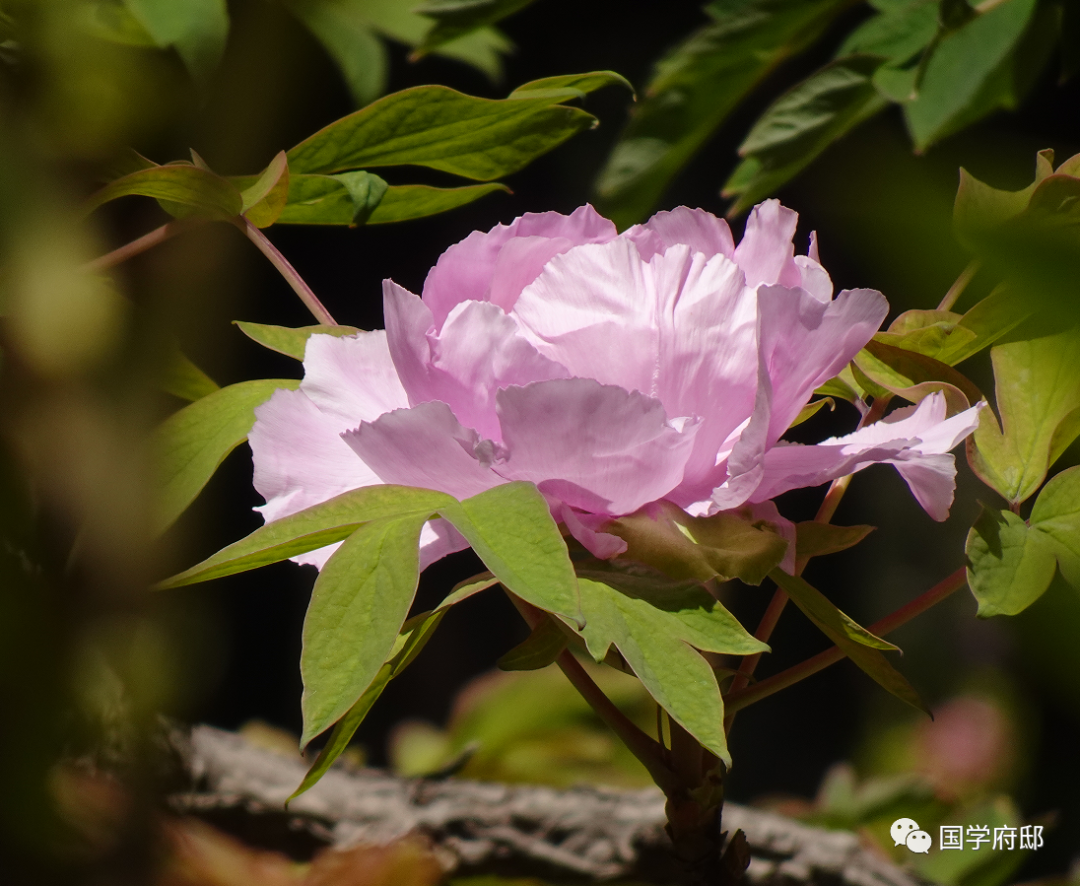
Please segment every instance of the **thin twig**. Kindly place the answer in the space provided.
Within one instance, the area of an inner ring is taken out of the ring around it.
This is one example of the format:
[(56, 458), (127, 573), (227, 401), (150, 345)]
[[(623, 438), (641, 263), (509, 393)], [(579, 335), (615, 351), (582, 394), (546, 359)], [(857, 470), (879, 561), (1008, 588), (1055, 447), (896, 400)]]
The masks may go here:
[(99, 273), (117, 265), (177, 235), (208, 221), (208, 219), (194, 216), (171, 221), (148, 233), (120, 247), (83, 265), (83, 271), (89, 273)]
[(232, 221), (270, 261), (286, 280), (320, 324), (331, 326), (339, 325), (297, 271), (285, 257), (256, 226), (243, 216), (238, 216)]
[[(837, 647), (833, 647), (817, 655), (747, 688), (729, 694), (725, 699), (725, 708), (729, 713), (733, 713), (800, 681), (843, 659), (846, 655)], [(870, 626), (868, 630), (876, 636), (884, 636), (931, 608), (961, 588), (966, 585), (966, 568), (962, 567), (929, 590), (896, 611)]]
[(953, 284), (937, 307), (938, 311), (947, 311), (951, 310), (961, 295), (980, 269), (982, 263), (977, 259), (973, 259), (964, 269)]

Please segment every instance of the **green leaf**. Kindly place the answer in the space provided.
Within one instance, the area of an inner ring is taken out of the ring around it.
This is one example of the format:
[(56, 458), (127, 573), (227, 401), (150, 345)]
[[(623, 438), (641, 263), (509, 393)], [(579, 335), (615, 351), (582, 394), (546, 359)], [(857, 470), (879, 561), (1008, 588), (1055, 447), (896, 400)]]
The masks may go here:
[(737, 198), (729, 212), (739, 213), (769, 196), (813, 161), (832, 143), (888, 105), (874, 86), (872, 77), (883, 61), (880, 56), (859, 55), (834, 61), (791, 89), (774, 102), (756, 122), (739, 150), (740, 155), (746, 158), (732, 174), (722, 192), (723, 196)]
[(443, 505), (456, 503), (451, 497), (436, 491), (389, 485), (374, 485), (349, 491), (324, 502), (264, 525), (243, 539), (228, 546), (200, 563), (160, 583), (158, 587), (163, 589), (183, 586), (245, 571), (280, 561), (345, 539), (360, 526), (372, 521), (423, 514), (432, 515)]
[(849, 658), (883, 688), (904, 702), (928, 713), (928, 708), (911, 685), (885, 658), (881, 650), (897, 650), (895, 646), (871, 634), (841, 611), (819, 591), (798, 576), (792, 576), (776, 568), (770, 575), (804, 613)]
[(424, 185), (391, 186), (368, 220), (366, 224), (379, 224), (403, 221), (434, 215), (466, 205), (488, 194), (496, 192), (511, 193), (510, 189), (500, 182), (452, 188), (440, 188)]
[(420, 165), (476, 180), (490, 180), (516, 171), (576, 133), (594, 125), (596, 118), (578, 109), (561, 106), (548, 98), (490, 100), (468, 96), (443, 86), (420, 86), (394, 93), (326, 127), (287, 152), (291, 171), (302, 173), (331, 173), (379, 166)]
[(607, 86), (616, 85), (624, 87), (634, 94), (634, 87), (624, 76), (612, 71), (595, 71), (589, 73), (553, 76), (529, 82), (518, 87), (510, 93), (509, 98), (530, 98), (542, 94), (546, 95), (561, 90), (571, 90), (580, 97)]
[(702, 582), (718, 576), (723, 580), (737, 578), (749, 584), (759, 584), (770, 571), (782, 561), (788, 543), (762, 521), (755, 521), (746, 514), (723, 513), (707, 518), (692, 518), (674, 505), (660, 502), (648, 509), (612, 521), (604, 526), (604, 531), (622, 538), (629, 545), (625, 556), (643, 563), (676, 579), (692, 578)]
[(978, 616), (985, 618), (997, 615), (1015, 615), (1034, 603), (1047, 589), (1054, 575), (1056, 564), (1053, 548), (1040, 533), (1032, 531), (1019, 516), (1008, 511), (985, 509), (968, 533), (966, 547), (968, 584), (978, 603)]
[(1039, 494), (1032, 509), (1030, 522), (1032, 530), (1047, 542), (1053, 550), (1064, 578), (1076, 589), (1080, 591), (1080, 467), (1073, 467), (1061, 472), (1049, 481)]
[(360, 331), (354, 327), (317, 325), (295, 328), (260, 324), (243, 321), (233, 321), (250, 339), (267, 348), (302, 361), (309, 337), (314, 334), (325, 334), (340, 337), (356, 334)]
[(386, 661), (379, 669), (376, 676), (349, 710), (335, 725), (330, 737), (323, 747), (298, 788), (286, 801), (285, 805), (317, 783), (345, 749), (365, 717), (391, 680), (402, 672), (424, 648), (448, 609), (462, 600), (497, 583), (496, 579), (488, 575), (481, 575), (458, 585), (436, 609), (413, 616), (403, 624)]
[(991, 351), (995, 381), (995, 397), (1000, 420), (988, 408), (982, 411), (978, 428), (968, 440), (968, 459), (976, 474), (1011, 503), (1018, 504), (1031, 496), (1042, 483), (1051, 464), (1051, 453), (1061, 452), (1059, 428), (1080, 405), (1080, 362), (1076, 358), (1080, 342), (1080, 331), (1073, 329), (1055, 335), (997, 345)]
[(380, 203), (388, 188), (387, 182), (378, 176), (361, 170), (336, 174), (332, 177), (343, 186), (348, 194), (353, 208), (352, 216), (349, 222), (351, 228), (366, 222)]
[(267, 379), (242, 382), (215, 391), (197, 400), (171, 416), (155, 431), (153, 441), (159, 467), (157, 528), (162, 530), (170, 526), (197, 496), (229, 453), (245, 440), (255, 420), (254, 409), (280, 388), (296, 389), (299, 381), (284, 379)]
[(85, 0), (74, 9), (81, 25), (93, 37), (128, 46), (153, 47), (157, 45), (153, 37), (127, 7), (122, 0)]
[(567, 646), (568, 639), (563, 629), (550, 617), (545, 617), (532, 630), (528, 638), (505, 654), (497, 662), (498, 668), (505, 671), (536, 670), (549, 666)]
[(427, 0), (414, 8), (414, 12), (435, 21), (419, 48), (425, 50), (433, 49), (474, 30), (493, 24), (531, 4), (532, 0)]
[(439, 513), (460, 532), (487, 567), (509, 591), (540, 609), (579, 622), (581, 618), (576, 580), (567, 549), (545, 499), (532, 483), (513, 482), (500, 485), (458, 503), (452, 500), (439, 506)]
[(835, 401), (830, 397), (826, 397), (811, 402), (804, 406), (789, 427), (792, 428), (806, 421), (828, 404), (831, 412), (835, 409)]
[(710, 664), (690, 645), (702, 642), (705, 649), (747, 655), (768, 649), (753, 638), (704, 590), (691, 584), (673, 593), (670, 587), (656, 590), (641, 582), (632, 588), (625, 582), (613, 588), (611, 575), (601, 573), (602, 578), (579, 577), (582, 605), (586, 623), (582, 633), (589, 651), (595, 661), (603, 661), (614, 644), (655, 701), (710, 751), (730, 765), (723, 725), (723, 702)]
[(147, 196), (188, 208), (190, 214), (206, 215), (215, 218), (230, 218), (239, 214), (243, 207), (243, 198), (239, 190), (228, 180), (209, 171), (185, 164), (172, 164), (164, 166), (158, 166), (128, 174), (111, 182), (91, 196), (84, 205), (84, 212), (88, 214), (104, 204), (124, 196), (135, 195)]
[(316, 580), (304, 624), (301, 669), (304, 685), (302, 704), (304, 726), (301, 741), (302, 747), (346, 714), (370, 685), (393, 650), (394, 643), (411, 607), (419, 579), (419, 534), (429, 515), (423, 513), (371, 521), (356, 529), (324, 565)]
[(165, 392), (184, 400), (195, 401), (220, 390), (220, 386), (181, 352), (177, 345), (169, 356), (161, 383), (161, 387)]
[(837, 53), (838, 57), (861, 53), (876, 55), (888, 58), (891, 65), (902, 65), (915, 57), (934, 39), (938, 29), (938, 0), (910, 0), (901, 3), (866, 21), (847, 36)]
[(960, 169), (960, 183), (954, 203), (953, 216), (954, 230), (960, 242), (973, 251), (977, 250), (987, 232), (999, 227), (1007, 221), (1021, 214), (1027, 207), (1038, 184), (1054, 172), (1053, 165), (1054, 151), (1045, 149), (1037, 154), (1035, 180), (1027, 187), (1018, 191), (1006, 191), (994, 188), (978, 180), (964, 169)]
[(597, 180), (597, 209), (622, 229), (647, 217), (660, 199), (669, 181), (675, 176), (752, 89), (780, 63), (813, 43), (846, 4), (843, 0), (729, 0), (711, 3), (706, 10), (714, 20), (698, 30), (658, 62), (650, 83)]
[[(495, 191), (510, 192), (507, 187), (499, 182), (455, 188), (440, 188), (423, 185), (389, 186), (366, 220), (367, 224), (389, 223), (424, 217), (457, 208)], [(352, 225), (356, 214), (356, 206), (350, 193), (338, 176), (303, 175), (293, 177), (288, 204), (279, 220), (283, 223)]]
[(260, 228), (268, 227), (277, 221), (286, 204), (289, 191), (289, 177), (287, 160), (284, 152), (279, 152), (260, 176), (253, 182), (242, 190), (243, 205), (242, 212), (253, 224)]
[(905, 119), (917, 149), (923, 150), (931, 144), (971, 123), (997, 107), (1010, 106), (1015, 101), (1009, 65), (1011, 55), (1018, 47), (1036, 8), (1036, 0), (1007, 0), (992, 6), (987, 12), (973, 16), (961, 26), (943, 35), (924, 64), (916, 98), (904, 106)]
[(124, 0), (128, 9), (160, 47), (174, 47), (193, 77), (203, 81), (216, 68), (224, 51), (229, 27), (229, 19), (225, 0)]
[(802, 560), (843, 551), (861, 542), (876, 527), (861, 525), (843, 527), (816, 521), (804, 521), (796, 524), (796, 559)]
[(984, 399), (974, 384), (958, 371), (943, 363), (917, 352), (882, 342), (876, 336), (856, 355), (853, 364), (869, 380), (887, 391), (916, 403), (932, 392), (940, 391), (945, 395), (950, 414), (955, 414)]

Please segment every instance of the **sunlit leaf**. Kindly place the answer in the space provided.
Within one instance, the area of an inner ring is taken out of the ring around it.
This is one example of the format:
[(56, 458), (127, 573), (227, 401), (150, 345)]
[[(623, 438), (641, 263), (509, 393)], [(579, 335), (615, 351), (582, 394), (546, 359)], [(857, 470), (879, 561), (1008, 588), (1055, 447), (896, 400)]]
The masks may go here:
[(902, 65), (917, 56), (934, 38), (938, 30), (938, 0), (909, 0), (900, 3), (867, 20), (848, 35), (837, 52), (838, 58), (862, 52), (887, 58), (892, 65)]
[(267, 348), (299, 360), (303, 360), (307, 342), (312, 334), (325, 334), (339, 337), (352, 335), (360, 331), (354, 327), (317, 325), (295, 328), (267, 325), (241, 321), (233, 322), (251, 339)]
[(490, 100), (469, 96), (443, 86), (420, 86), (394, 93), (326, 127), (287, 152), (291, 171), (298, 173), (332, 173), (363, 168), (399, 165), (421, 165), (476, 180), (490, 180), (516, 171), (576, 133), (594, 125), (596, 119), (580, 109), (563, 106), (548, 98)]
[(1032, 529), (1046, 539), (1053, 549), (1063, 576), (1075, 589), (1080, 590), (1080, 467), (1073, 467), (1059, 473), (1046, 484), (1039, 494), (1032, 509), (1030, 521)]
[(770, 575), (812, 622), (836, 644), (844, 654), (877, 683), (896, 697), (918, 709), (929, 712), (926, 705), (908, 682), (884, 657), (881, 650), (896, 650), (895, 646), (871, 634), (841, 611), (819, 591), (800, 578), (776, 569)]
[(987, 408), (981, 413), (979, 426), (967, 443), (969, 462), (980, 478), (1010, 502), (1019, 503), (1031, 496), (1042, 483), (1051, 464), (1050, 455), (1064, 451), (1058, 429), (1080, 405), (1080, 362), (1076, 358), (1080, 344), (1080, 332), (1073, 329), (1054, 335), (996, 345), (991, 352), (995, 381), (995, 399), (1000, 420)]
[(388, 485), (375, 485), (349, 491), (324, 502), (269, 523), (196, 565), (160, 583), (159, 588), (178, 587), (253, 569), (323, 547), (346, 538), (361, 525), (373, 521), (424, 514), (432, 515), (443, 505), (456, 502), (449, 496), (435, 491)]
[(156, 430), (153, 441), (159, 469), (159, 481), (157, 521), (159, 529), (167, 528), (194, 500), (229, 453), (245, 440), (255, 421), (254, 409), (270, 397), (278, 388), (296, 388), (300, 382), (287, 379), (266, 379), (238, 383), (215, 391), (199, 399), (175, 413)]
[(503, 184), (495, 182), (454, 188), (440, 188), (424, 185), (405, 185), (389, 187), (382, 200), (367, 220), (367, 224), (382, 224), (421, 218), (451, 210), (468, 204), (488, 194), (496, 192), (510, 193), (510, 189)]
[(554, 76), (528, 82), (518, 87), (510, 93), (509, 98), (526, 98), (535, 97), (540, 94), (549, 95), (560, 90), (570, 90), (582, 96), (607, 86), (615, 85), (624, 87), (634, 94), (633, 85), (624, 76), (612, 71), (597, 71), (588, 73)]
[(978, 615), (983, 618), (998, 615), (1015, 615), (1028, 607), (1044, 593), (1053, 578), (1056, 564), (1053, 548), (1040, 533), (1032, 531), (1020, 517), (1008, 511), (985, 509), (969, 532), (966, 546), (968, 583), (978, 603)]
[(279, 152), (259, 177), (242, 188), (243, 205), (242, 212), (253, 224), (260, 228), (268, 227), (277, 220), (286, 204), (289, 191), (289, 177), (287, 160), (284, 152)]
[(314, 586), (304, 625), (301, 669), (304, 685), (302, 704), (304, 724), (301, 747), (344, 716), (369, 686), (390, 654), (413, 601), (419, 577), (419, 535), (428, 515), (415, 515), (371, 521), (356, 529), (322, 567)]
[(622, 229), (645, 218), (660, 199), (669, 181), (674, 177), (748, 93), (781, 62), (811, 44), (847, 4), (841, 0), (719, 0), (705, 7), (712, 20), (657, 62), (655, 73), (597, 181), (597, 209)]
[(864, 377), (887, 392), (916, 403), (931, 393), (939, 391), (944, 394), (951, 414), (962, 411), (983, 398), (980, 392), (967, 377), (946, 364), (914, 351), (882, 342), (875, 337), (855, 357), (853, 364)]
[(828, 406), (831, 411), (835, 409), (835, 401), (830, 397), (827, 396), (820, 399), (812, 401), (802, 408), (789, 427), (794, 427), (808, 420), (821, 410), (824, 406)]
[(834, 61), (792, 88), (773, 103), (756, 122), (738, 151), (744, 158), (725, 185), (721, 195), (737, 198), (730, 211), (738, 214), (768, 196), (807, 166), (832, 143), (887, 106), (887, 102), (873, 85), (872, 77), (883, 61), (880, 56), (858, 55)]
[(344, 751), (361, 723), (391, 680), (402, 672), (424, 648), (448, 609), (457, 603), (496, 584), (497, 580), (489, 575), (482, 575), (457, 586), (435, 610), (421, 613), (405, 621), (394, 642), (387, 659), (378, 670), (374, 678), (358, 699), (335, 725), (327, 742), (323, 747), (298, 788), (287, 800), (286, 804), (312, 787)]
[[(690, 644), (702, 641), (701, 630), (691, 630), (680, 617), (683, 613), (701, 623), (723, 608), (698, 586), (696, 594), (689, 585), (681, 597), (649, 592), (648, 587), (639, 587), (639, 594), (631, 595), (608, 584), (609, 576), (596, 581), (583, 574), (580, 578), (582, 608), (586, 621), (583, 635), (590, 653), (596, 661), (603, 661), (612, 645), (616, 647), (657, 703), (705, 747), (730, 765), (723, 725), (723, 703), (715, 677), (708, 663)], [(724, 650), (740, 655), (763, 651), (768, 648), (753, 638), (729, 615), (722, 641), (711, 635), (705, 648), (727, 646)]]
[(1029, 186), (1018, 191), (1004, 191), (981, 182), (964, 169), (960, 169), (960, 183), (954, 203), (953, 216), (954, 229), (959, 240), (970, 249), (977, 249), (986, 232), (1017, 216), (1026, 209), (1038, 184), (1054, 172), (1053, 165), (1054, 151), (1045, 149), (1037, 154), (1035, 179)]
[(191, 212), (217, 218), (229, 218), (239, 214), (243, 206), (243, 198), (239, 190), (225, 178), (191, 165), (173, 164), (154, 167), (131, 173), (111, 182), (91, 196), (84, 205), (84, 211), (88, 213), (108, 202), (124, 196), (137, 195), (152, 197), (187, 208)]

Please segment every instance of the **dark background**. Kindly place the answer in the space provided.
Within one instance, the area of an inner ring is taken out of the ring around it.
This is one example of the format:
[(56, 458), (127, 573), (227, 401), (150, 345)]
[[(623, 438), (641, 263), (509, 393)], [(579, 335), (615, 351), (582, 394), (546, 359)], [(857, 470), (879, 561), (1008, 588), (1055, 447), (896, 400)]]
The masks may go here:
[[(800, 213), (799, 251), (811, 229), (819, 232), (822, 259), (838, 288), (873, 287), (885, 293), (895, 310), (934, 306), (967, 261), (949, 233), (951, 205), (960, 165), (999, 187), (1019, 188), (1030, 182), (1036, 150), (1052, 146), (1062, 160), (1080, 149), (1077, 82), (1060, 85), (1050, 70), (1020, 111), (1000, 114), (916, 157), (894, 108), (835, 146), (777, 196)], [(899, 665), (932, 704), (957, 690), (959, 676), (990, 667), (1027, 700), (1031, 714), (1030, 770), (1018, 797), (1026, 815), (1061, 809), (1058, 828), (1020, 876), (1063, 871), (1080, 841), (1079, 701), (1071, 674), (1080, 667), (1067, 632), (1059, 653), (1047, 653), (1041, 638), (1065, 617), (1080, 625), (1080, 604), (1057, 584), (1044, 601), (1015, 621), (978, 622), (966, 590), (892, 637), (908, 653)], [(601, 123), (507, 180), (513, 195), (496, 194), (444, 216), (397, 225), (354, 229), (275, 227), (268, 232), (340, 322), (366, 328), (381, 327), (381, 279), (389, 277), (416, 293), (441, 252), (470, 233), (531, 211), (570, 211), (590, 198), (591, 185), (626, 117), (627, 94), (611, 87), (589, 97), (586, 107)], [(288, 563), (173, 593), (157, 603), (171, 631), (178, 687), (171, 704), (177, 716), (233, 729), (254, 718), (300, 732), (300, 629), (315, 570)], [(187, 130), (139, 148), (159, 162), (184, 156), (190, 145), (223, 174), (250, 173), (321, 126), (353, 110), (346, 89), (320, 47), (285, 14), (260, 0), (231, 3), (234, 21), (226, 62), (202, 106), (191, 108)], [(257, 377), (300, 376), (300, 364), (259, 348), (229, 323), (237, 319), (291, 326), (312, 322), (284, 282), (236, 232), (219, 225), (170, 244), (125, 269), (141, 285), (188, 287), (168, 303), (183, 305), (174, 318), (186, 352), (221, 384)], [(505, 83), (493, 85), (471, 68), (434, 58), (410, 65), (405, 47), (392, 46), (391, 89), (438, 81), (473, 94), (500, 97), (527, 80), (563, 73), (612, 68), (643, 88), (653, 59), (705, 19), (696, 3), (541, 1), (503, 23), (518, 50), (507, 59)], [(856, 479), (837, 516), (837, 523), (871, 523), (880, 529), (858, 549), (815, 563), (807, 577), (861, 623), (872, 623), (962, 564), (963, 538), (982, 501), (995, 496), (973, 478), (960, 454), (960, 485), (952, 519), (935, 525), (918, 507), (892, 469), (875, 468)], [(744, 802), (773, 792), (811, 796), (829, 764), (851, 757), (872, 732), (870, 721), (901, 717), (900, 706), (845, 662), (742, 714), (732, 737), (731, 799)], [(456, 607), (414, 665), (389, 688), (357, 735), (371, 761), (382, 763), (388, 729), (405, 717), (443, 723), (457, 689), (525, 636), (524, 628), (506, 600), (492, 592)], [(660, 209), (685, 204), (723, 214), (719, 188), (735, 164), (738, 144), (763, 107), (784, 88), (822, 64), (865, 9), (855, 9), (809, 54), (783, 66), (764, 83), (673, 183)], [(259, 525), (248, 449), (237, 449), (169, 538), (174, 567), (186, 566)], [(794, 610), (785, 614), (761, 674), (773, 673), (824, 648), (823, 638)], [(417, 606), (428, 609), (457, 581), (479, 570), (479, 562), (467, 551), (435, 564), (422, 577)], [(852, 429), (856, 413), (843, 405), (800, 428), (801, 440), (815, 440)], [(783, 498), (780, 509), (793, 520), (812, 517), (822, 491), (809, 489)], [(771, 592), (743, 587), (731, 607), (752, 626)], [(140, 233), (156, 222), (151, 209), (116, 214), (117, 237)], [(436, 173), (388, 170), (388, 181), (445, 183)], [(990, 388), (987, 361), (971, 370), (977, 382)]]

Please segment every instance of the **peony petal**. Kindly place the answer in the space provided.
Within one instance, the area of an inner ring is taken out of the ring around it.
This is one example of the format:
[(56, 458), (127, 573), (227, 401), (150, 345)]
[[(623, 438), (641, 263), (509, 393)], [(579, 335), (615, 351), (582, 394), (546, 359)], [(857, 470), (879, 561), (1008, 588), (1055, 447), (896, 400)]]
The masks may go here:
[(582, 514), (559, 501), (553, 511), (556, 520), (565, 524), (571, 535), (598, 559), (610, 559), (624, 553), (628, 548), (626, 541), (612, 534), (603, 532), (587, 524), (592, 522), (598, 525), (610, 521), (610, 516)]
[(485, 447), (476, 432), (461, 426), (448, 405), (440, 402), (430, 402), (385, 414), (372, 423), (364, 422), (358, 429), (342, 434), (343, 440), (378, 477), (378, 482), (439, 490), (460, 499), (470, 497), (505, 482), (481, 461), (477, 453), (485, 453)]
[(749, 215), (742, 240), (734, 252), (735, 259), (745, 274), (747, 285), (753, 287), (763, 284), (777, 284), (791, 288), (799, 286), (801, 282), (801, 273), (794, 260), (794, 249), (792, 241), (797, 225), (798, 215), (794, 211), (782, 206), (778, 200), (770, 199), (756, 206)]
[(819, 385), (836, 375), (871, 338), (887, 315), (888, 305), (883, 295), (873, 290), (845, 290), (833, 301), (824, 302), (801, 290), (772, 286), (758, 289), (761, 320), (761, 352), (772, 386), (769, 444), (774, 443), (787, 429)]
[(661, 403), (651, 398), (584, 378), (547, 381), (505, 389), (496, 396), (507, 459), (495, 468), (506, 479), (534, 481), (543, 491), (570, 506), (596, 514), (623, 515), (667, 494), (679, 483), (693, 444), (696, 423), (683, 420), (668, 421)]
[(604, 244), (580, 246), (551, 260), (537, 279), (523, 290), (512, 312), (539, 353), (566, 367), (572, 375), (651, 394), (658, 367), (657, 295), (650, 266), (642, 261), (635, 245), (625, 238)]
[(409, 402), (390, 355), (385, 331), (379, 330), (343, 337), (313, 335), (308, 339), (304, 360), (304, 378), (299, 388), (324, 414), (333, 416), (339, 423), (339, 432), (355, 427), (362, 421), (372, 421), (385, 412), (409, 406)]
[[(440, 325), (456, 304), (467, 300), (490, 301), (501, 250), (515, 238), (537, 237), (562, 240), (559, 251), (564, 251), (575, 245), (606, 242), (618, 235), (614, 224), (601, 216), (587, 204), (568, 216), (553, 212), (524, 214), (509, 225), (498, 225), (487, 232), (476, 232), (444, 252), (425, 280), (423, 298), (433, 314), (436, 323)], [(517, 294), (508, 281), (494, 287), (501, 305), (509, 311)], [(532, 280), (523, 280), (523, 274), (517, 273), (514, 283), (521, 282), (522, 287)]]
[(719, 254), (732, 258), (735, 251), (734, 241), (727, 222), (702, 209), (693, 209), (682, 206), (673, 210), (658, 212), (642, 225), (636, 225), (626, 231), (622, 236), (635, 241), (643, 259), (647, 261), (655, 254), (664, 252), (673, 245), (686, 244), (692, 252), (704, 254), (708, 259)]
[(388, 349), (400, 381), (408, 395), (410, 406), (426, 400), (428, 365), (432, 356), (427, 334), (434, 331), (434, 320), (431, 311), (421, 298), (388, 279), (383, 281), (383, 297)]
[(936, 393), (927, 397), (916, 407), (905, 408), (876, 423), (844, 437), (830, 439), (813, 446), (785, 443), (775, 446), (765, 455), (764, 477), (751, 499), (760, 502), (794, 488), (815, 486), (860, 470), (874, 463), (891, 463), (897, 466), (918, 500), (934, 519), (943, 520), (947, 515), (953, 497), (955, 470), (953, 457), (946, 453), (977, 427), (981, 404), (945, 420), (946, 403), (943, 395)]

